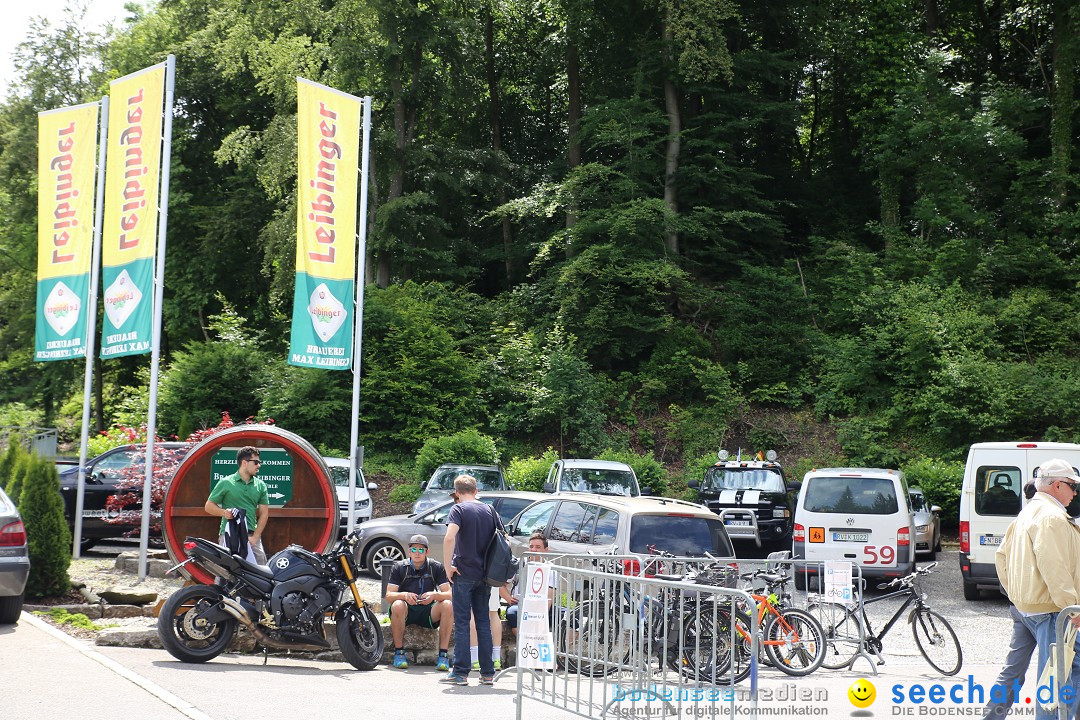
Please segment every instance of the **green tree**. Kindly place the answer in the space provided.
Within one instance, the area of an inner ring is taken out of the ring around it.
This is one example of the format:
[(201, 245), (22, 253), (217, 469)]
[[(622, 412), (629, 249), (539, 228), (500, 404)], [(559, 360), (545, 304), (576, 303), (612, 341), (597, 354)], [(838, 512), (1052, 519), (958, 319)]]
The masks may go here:
[(60, 492), (58, 475), (52, 463), (34, 456), (29, 456), (25, 462), (27, 469), (19, 507), (27, 533), (31, 567), (26, 587), (26, 594), (30, 597), (64, 596), (71, 586), (68, 574), (71, 557), (72, 540), (64, 512), (64, 502)]

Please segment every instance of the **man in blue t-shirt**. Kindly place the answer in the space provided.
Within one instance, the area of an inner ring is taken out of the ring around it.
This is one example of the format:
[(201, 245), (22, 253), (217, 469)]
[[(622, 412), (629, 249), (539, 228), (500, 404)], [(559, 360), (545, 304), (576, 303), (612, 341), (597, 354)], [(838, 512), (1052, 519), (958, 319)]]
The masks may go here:
[[(467, 474), (455, 478), (455, 491), (460, 501), (451, 509), (447, 519), (447, 531), (444, 541), (444, 558), (451, 558), (446, 574), (452, 585), (452, 600), (455, 628), (462, 629), (469, 626), (470, 617), (475, 619), (479, 648), (491, 647), (492, 639), (488, 605), (491, 589), (483, 580), (486, 550), (500, 522), (492, 508), (476, 499), (477, 485), (475, 478)], [(467, 685), (471, 666), (469, 643), (461, 639), (455, 639), (453, 669), (439, 682), (456, 685)], [(479, 654), (480, 668), (480, 684), (493, 685), (494, 671), (493, 659), (489, 653), (484, 652)]]

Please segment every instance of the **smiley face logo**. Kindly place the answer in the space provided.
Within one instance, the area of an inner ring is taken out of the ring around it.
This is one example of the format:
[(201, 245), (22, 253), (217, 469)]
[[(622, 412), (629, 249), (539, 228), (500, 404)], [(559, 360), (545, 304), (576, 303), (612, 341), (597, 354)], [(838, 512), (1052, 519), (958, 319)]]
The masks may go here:
[(848, 691), (848, 697), (854, 707), (861, 708), (866, 708), (870, 706), (876, 698), (876, 689), (870, 682), (864, 679), (860, 679), (851, 685)]

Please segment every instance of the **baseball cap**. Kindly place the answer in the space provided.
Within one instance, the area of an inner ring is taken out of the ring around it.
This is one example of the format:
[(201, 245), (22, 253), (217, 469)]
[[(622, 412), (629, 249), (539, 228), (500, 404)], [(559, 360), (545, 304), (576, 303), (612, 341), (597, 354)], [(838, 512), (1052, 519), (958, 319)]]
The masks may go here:
[(1068, 479), (1080, 484), (1080, 476), (1077, 475), (1072, 465), (1063, 459), (1054, 458), (1041, 464), (1038, 469), (1038, 477), (1043, 478), (1047, 477)]
[(417, 534), (410, 537), (409, 545), (421, 545), (425, 547), (429, 547), (429, 543), (428, 539), (425, 535), (421, 534)]

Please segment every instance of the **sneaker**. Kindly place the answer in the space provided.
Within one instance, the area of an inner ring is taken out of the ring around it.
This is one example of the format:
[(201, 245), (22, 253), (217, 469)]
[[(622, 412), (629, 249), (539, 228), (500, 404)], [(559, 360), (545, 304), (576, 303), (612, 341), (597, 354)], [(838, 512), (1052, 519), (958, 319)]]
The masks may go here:
[(494, 680), (493, 676), (481, 676), (479, 680), (479, 685), (493, 685)]
[(496, 659), (492, 662), (494, 662), (494, 668), (497, 672), (498, 671), (502, 669), (502, 664), (500, 659)]
[(445, 672), (449, 670), (449, 665), (448, 656), (440, 654), (437, 658), (436, 666), (436, 670), (439, 671)]
[(443, 684), (463, 686), (468, 684), (468, 678), (465, 676), (458, 675), (452, 671), (446, 676), (438, 681)]
[(395, 651), (393, 658), (393, 668), (406, 669), (409, 667), (404, 651)]
[(473, 670), (478, 670), (480, 669), (480, 665), (478, 659), (477, 661), (473, 661), (472, 666), (471, 666)]

